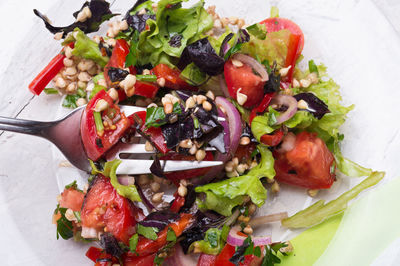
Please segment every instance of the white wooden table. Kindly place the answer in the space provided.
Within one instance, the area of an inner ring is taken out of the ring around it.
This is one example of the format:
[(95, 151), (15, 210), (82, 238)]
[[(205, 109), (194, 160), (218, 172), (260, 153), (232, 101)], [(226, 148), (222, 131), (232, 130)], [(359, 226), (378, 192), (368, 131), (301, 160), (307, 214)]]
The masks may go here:
[[(0, 132), (0, 249), (1, 265), (92, 265), (84, 256), (85, 249), (79, 244), (61, 240), (57, 241), (55, 227), (51, 222), (51, 213), (55, 207), (58, 190), (54, 174), (50, 149), (51, 144), (42, 139), (10, 133)], [(21, 0), (0, 0), (0, 35), (2, 39), (0, 43), (0, 115), (20, 118), (40, 120), (52, 120), (59, 105), (59, 97), (43, 95), (35, 98), (27, 89), (27, 85), (43, 66), (59, 51), (60, 47), (44, 28), (43, 23), (33, 15), (32, 9), (36, 8), (47, 13), (58, 24), (67, 24), (70, 20), (72, 12), (80, 8), (80, 1), (61, 1), (43, 0), (39, 1)], [(400, 144), (399, 126), (400, 118), (396, 128), (390, 135), (392, 139), (377, 142), (387, 147), (385, 168), (392, 175), (400, 175), (397, 152)], [(396, 0), (374, 0), (373, 2), (385, 15), (393, 28), (400, 34), (400, 2)], [(115, 0), (112, 9), (123, 13), (134, 1)], [(254, 1), (247, 1), (247, 8), (233, 8), (228, 12), (232, 15), (244, 15)], [(263, 19), (269, 12), (269, 4), (264, 7), (258, 7), (254, 20)], [(368, 145), (367, 141), (360, 136), (360, 141), (355, 147), (366, 152), (371, 152), (367, 148), (363, 150), (363, 146)], [(400, 68), (397, 66), (397, 76), (392, 77), (398, 90)], [(369, 110), (367, 104), (360, 104), (358, 112)], [(367, 155), (358, 155), (359, 162), (368, 162)], [(307, 3), (317, 3), (320, 7), (322, 1), (303, 1), (306, 7), (310, 7)], [(366, 99), (367, 103), (373, 104), (373, 99)], [(328, 6), (333, 1), (324, 1)], [(282, 4), (284, 11), (288, 4)], [(75, 256), (78, 251), (82, 256)], [(365, 3), (370, 0), (360, 0)], [(370, 63), (375, 62), (372, 57)], [(345, 74), (339, 78), (346, 78)], [(211, 0), (207, 4), (213, 4)], [(375, 166), (372, 161), (371, 166)]]

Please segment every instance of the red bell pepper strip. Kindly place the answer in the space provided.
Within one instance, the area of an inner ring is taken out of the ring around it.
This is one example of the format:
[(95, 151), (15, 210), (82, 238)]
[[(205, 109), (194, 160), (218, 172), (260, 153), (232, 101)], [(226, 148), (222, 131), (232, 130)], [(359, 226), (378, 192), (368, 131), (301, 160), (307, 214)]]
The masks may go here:
[(158, 233), (158, 238), (155, 240), (153, 240), (140, 236), (136, 249), (136, 253), (134, 254), (129, 252), (130, 257), (135, 255), (140, 257), (149, 255), (158, 251), (167, 244), (167, 236), (168, 228), (172, 229), (178, 238), (184, 231), (187, 228), (194, 222), (194, 218), (192, 214), (182, 213), (180, 219), (175, 222), (170, 224)]
[(179, 70), (175, 69), (171, 69), (168, 65), (164, 64), (160, 64), (156, 66), (152, 70), (157, 77), (158, 78), (164, 78), (165, 80), (165, 87), (176, 90), (187, 90), (196, 91), (199, 89), (195, 87), (190, 85), (181, 78), (180, 77), (181, 72)]
[(250, 126), (252, 121), (259, 113), (261, 113), (265, 112), (275, 94), (276, 93), (269, 93), (265, 94), (263, 99), (259, 106), (253, 109), (252, 110), (249, 117), (249, 120)]
[(299, 53), (299, 45), (301, 37), (301, 35), (299, 35), (291, 34), (289, 40), (288, 50), (285, 62), (286, 67), (291, 66), (285, 80), (291, 83), (293, 78), (294, 71), (296, 64), (296, 62), (300, 54)]
[[(29, 85), (28, 87), (31, 92), (36, 95), (40, 95), (40, 94), (45, 88), (48, 84), (61, 70), (64, 66), (63, 60), (66, 57), (64, 53), (64, 48), (60, 53), (55, 56), (50, 62), (33, 80)], [(74, 47), (74, 43), (71, 43), (67, 45), (72, 48)]]
[(260, 139), (261, 143), (262, 143), (268, 146), (276, 146), (281, 142), (284, 135), (283, 131), (280, 129), (279, 129), (270, 134), (264, 134)]
[(185, 198), (180, 196), (179, 195), (177, 191), (174, 194), (174, 199), (170, 207), (170, 210), (173, 212), (178, 213), (181, 208), (185, 203)]
[(135, 124), (136, 120), (135, 122), (134, 116), (138, 117), (141, 121), (141, 127), (140, 129), (150, 138), (152, 142), (159, 151), (164, 154), (169, 152), (170, 150), (167, 148), (164, 137), (162, 134), (161, 128), (152, 127), (148, 128), (147, 129), (145, 125), (146, 115), (146, 111), (141, 111), (129, 116), (129, 120), (130, 119), (132, 124)]

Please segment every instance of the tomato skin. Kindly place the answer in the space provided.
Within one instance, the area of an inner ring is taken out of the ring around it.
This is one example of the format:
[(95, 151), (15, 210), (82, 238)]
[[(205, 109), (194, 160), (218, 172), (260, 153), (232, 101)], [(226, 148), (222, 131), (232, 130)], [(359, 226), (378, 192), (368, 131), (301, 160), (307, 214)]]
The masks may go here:
[(153, 98), (155, 97), (157, 93), (159, 88), (154, 84), (149, 82), (136, 81), (135, 86), (135, 93), (133, 94), (149, 98)]
[(273, 147), (273, 146), (277, 146), (282, 140), (284, 135), (283, 131), (280, 129), (279, 129), (270, 134), (264, 134), (260, 139), (261, 143), (265, 144), (265, 145)]
[(174, 199), (170, 207), (170, 210), (173, 212), (178, 213), (181, 208), (185, 203), (185, 197), (180, 197), (177, 190), (174, 194)]
[(82, 226), (99, 229), (107, 227), (107, 231), (111, 233), (118, 240), (127, 244), (129, 243), (129, 239), (135, 232), (136, 221), (141, 219), (142, 214), (140, 210), (136, 207), (127, 199), (119, 195), (111, 184), (109, 179), (99, 174), (92, 183), (89, 190), (86, 195), (81, 212), (81, 216)]
[(198, 266), (214, 266), (217, 258), (217, 255), (211, 255), (203, 253), (202, 253), (199, 258), (197, 265)]
[(188, 90), (195, 91), (199, 90), (197, 88), (190, 85), (182, 79), (180, 77), (180, 71), (176, 69), (171, 69), (168, 65), (164, 64), (159, 64), (153, 68), (153, 71), (157, 78), (164, 78), (165, 80), (165, 87), (176, 90)]
[(224, 68), (224, 73), (227, 86), (229, 94), (232, 98), (237, 99), (237, 91), (241, 88), (240, 93), (247, 95), (247, 99), (243, 106), (248, 107), (252, 107), (258, 104), (263, 99), (264, 93), (264, 89), (265, 82), (262, 82), (260, 77), (254, 74), (252, 68), (245, 64), (240, 67), (236, 67), (232, 64), (232, 60), (230, 60), (225, 63)]
[(104, 77), (107, 83), (108, 87), (110, 87), (112, 83), (110, 79), (108, 74), (108, 70), (112, 67), (119, 68), (125, 68), (125, 65), (126, 57), (129, 53), (129, 45), (127, 41), (123, 39), (118, 39), (113, 49), (113, 51), (109, 61), (106, 65), (104, 69)]
[(70, 189), (66, 189), (61, 193), (61, 197), (60, 206), (63, 208), (68, 208), (74, 211), (80, 211), (83, 203), (84, 197), (84, 193), (72, 188), (68, 188)]
[(150, 254), (156, 253), (158, 251), (167, 244), (167, 234), (169, 226), (174, 232), (178, 238), (183, 232), (187, 228), (194, 222), (194, 218), (192, 214), (182, 213), (180, 219), (175, 222), (170, 224), (157, 234), (158, 238), (155, 240), (151, 240), (144, 237), (140, 235), (136, 250), (137, 255), (129, 252), (130, 256), (137, 256), (141, 257), (146, 256)]
[[(233, 266), (236, 265), (229, 261), (230, 257), (231, 259), (235, 252), (235, 247), (228, 244), (226, 244), (219, 255), (217, 257), (215, 261), (215, 266)], [(243, 262), (239, 263), (240, 266), (246, 266), (261, 265), (262, 260), (264, 256), (258, 257), (254, 255), (246, 255)], [(262, 252), (264, 247), (260, 247)]]
[(153, 143), (160, 152), (165, 154), (170, 151), (167, 147), (165, 141), (161, 128), (151, 127), (146, 129), (145, 123), (146, 119), (146, 111), (141, 111), (135, 113), (129, 117), (130, 120), (133, 125), (135, 123), (134, 116), (138, 117), (141, 121), (142, 123), (141, 130), (147, 135), (148, 135)]
[(291, 82), (293, 78), (294, 69), (296, 64), (296, 62), (299, 57), (300, 56), (304, 46), (304, 35), (301, 29), (297, 24), (290, 20), (285, 18), (276, 18), (269, 18), (259, 23), (265, 25), (268, 32), (274, 32), (279, 31), (284, 29), (288, 29), (291, 33), (289, 40), (287, 56), (285, 62), (285, 67), (292, 66), (284, 80), (285, 81)]
[[(120, 110), (118, 106), (114, 104), (112, 98), (108, 95), (106, 91), (101, 90), (91, 99), (82, 115), (81, 122), (81, 133), (82, 141), (84, 145), (86, 153), (89, 159), (96, 161), (107, 151), (114, 145), (118, 142), (121, 137), (128, 128), (130, 126), (130, 122)], [(113, 130), (105, 130), (103, 136), (98, 136), (94, 119), (93, 110), (96, 105), (97, 101), (103, 99), (108, 102), (110, 108), (115, 109), (117, 114), (120, 114), (121, 118), (115, 125), (117, 129)], [(96, 138), (101, 140), (102, 147), (99, 147), (96, 142)]]
[(321, 139), (317, 137), (315, 133), (302, 132), (296, 136), (295, 147), (291, 150), (283, 154), (274, 154), (276, 159), (274, 167), (276, 172), (276, 178), (278, 181), (292, 185), (313, 189), (325, 189), (330, 188), (335, 180), (335, 175), (331, 171), (331, 167), (334, 162), (334, 157), (325, 144)]
[[(202, 168), (182, 171), (167, 173), (164, 174), (166, 178), (170, 180), (177, 185), (179, 185), (179, 181), (183, 179), (189, 179), (201, 176), (206, 174), (211, 168), (209, 167), (207, 168)], [(159, 158), (162, 160), (188, 160), (192, 161), (196, 160), (195, 156), (187, 155), (183, 155), (176, 153), (170, 153), (166, 155)], [(206, 152), (206, 155), (203, 161), (213, 161), (214, 158), (212, 152)]]
[(102, 249), (95, 247), (90, 247), (86, 253), (85, 255), (91, 260), (94, 262), (96, 262), (97, 258), (99, 258), (103, 251)]

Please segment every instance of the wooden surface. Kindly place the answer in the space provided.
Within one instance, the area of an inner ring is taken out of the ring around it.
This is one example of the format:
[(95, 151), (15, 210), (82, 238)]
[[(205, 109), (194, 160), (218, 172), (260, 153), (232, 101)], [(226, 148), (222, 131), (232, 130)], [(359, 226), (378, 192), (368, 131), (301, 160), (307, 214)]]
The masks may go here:
[[(90, 265), (89, 261), (84, 257), (85, 248), (78, 244), (55, 239), (55, 227), (51, 222), (51, 212), (55, 207), (58, 190), (54, 174), (50, 144), (44, 140), (16, 134), (0, 132), (0, 216), (2, 220), (0, 228), (0, 249), (1, 265)], [(52, 120), (59, 107), (59, 97), (43, 95), (35, 97), (28, 91), (27, 86), (32, 79), (60, 49), (59, 45), (44, 28), (43, 23), (33, 15), (32, 9), (36, 8), (48, 14), (50, 18), (58, 24), (67, 24), (70, 20), (72, 12), (80, 8), (81, 2), (74, 0), (57, 1), (47, 0), (36, 1), (22, 0), (0, 0), (0, 35), (2, 39), (0, 43), (0, 115), (20, 118), (40, 120)], [(373, 94), (364, 95), (363, 91), (388, 93), (388, 88), (379, 88), (380, 84), (362, 83), (360, 79), (372, 80), (367, 77), (359, 77), (349, 76), (342, 72), (344, 66), (331, 64), (332, 72), (341, 84), (352, 81), (344, 93), (349, 102), (357, 102), (357, 108), (348, 121), (349, 125), (344, 130), (350, 132), (346, 144), (352, 143), (344, 149), (347, 154), (355, 154), (356, 160), (381, 170), (387, 170), (390, 176), (400, 175), (397, 152), (400, 151), (399, 119), (393, 112), (399, 113), (398, 109), (388, 108), (389, 115), (383, 109), (388, 105), (398, 105), (399, 66), (397, 61), (390, 64), (376, 66), (378, 79), (391, 78), (396, 85), (392, 87), (394, 92), (386, 97), (377, 97), (381, 100), (375, 103)], [(374, 4), (386, 16), (387, 20), (381, 19), (384, 30), (376, 33), (379, 38), (376, 42), (377, 52), (364, 60), (355, 62), (352, 68), (359, 68), (358, 74), (370, 64), (374, 65), (388, 51), (394, 50), (400, 44), (395, 42), (385, 43), (392, 35), (400, 31), (400, 5), (398, 0), (378, 0), (372, 1), (362, 0), (356, 2), (354, 12), (358, 12), (357, 7), (365, 5), (371, 8)], [(339, 1), (316, 1), (282, 1), (278, 6), (290, 17), (305, 21), (314, 15), (324, 17), (324, 9), (328, 13), (333, 8), (337, 8)], [(268, 15), (269, 5), (255, 9), (252, 1), (246, 1), (248, 6), (241, 8), (242, 2), (236, 1), (230, 10), (224, 10), (225, 14), (244, 15), (251, 9), (254, 14), (253, 20), (260, 19)], [(113, 11), (124, 13), (133, 1), (115, 0), (112, 6)], [(361, 43), (343, 44), (343, 49), (363, 50), (365, 44)], [(382, 139), (366, 139), (365, 131), (372, 132), (372, 136), (380, 136), (380, 131), (388, 131)], [(333, 55), (321, 45), (317, 48), (330, 59), (340, 55)], [(357, 99), (357, 93), (352, 92), (351, 85), (360, 88), (359, 95), (365, 98), (362, 102)], [(311, 29), (318, 30), (318, 23), (314, 23), (314, 28), (304, 28), (308, 36), (312, 36)], [(298, 15), (289, 11), (303, 9), (309, 10)], [(342, 14), (335, 14), (327, 19), (340, 20)], [(379, 145), (379, 156), (375, 154), (375, 146)], [(369, 90), (369, 85), (376, 88)], [(377, 144), (369, 145), (370, 141)], [(362, 29), (368, 34), (368, 29)], [(313, 3), (308, 5), (303, 2)]]

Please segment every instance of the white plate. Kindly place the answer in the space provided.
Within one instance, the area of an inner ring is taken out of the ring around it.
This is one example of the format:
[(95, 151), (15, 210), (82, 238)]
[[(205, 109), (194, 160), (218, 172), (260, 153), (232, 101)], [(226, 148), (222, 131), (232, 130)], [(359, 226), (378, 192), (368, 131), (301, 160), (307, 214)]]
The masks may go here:
[[(311, 58), (328, 66), (328, 72), (340, 86), (346, 104), (354, 103), (356, 107), (341, 130), (345, 134), (343, 153), (351, 159), (371, 168), (388, 171), (386, 179), (390, 179), (400, 174), (397, 153), (400, 149), (399, 129), (397, 103), (400, 96), (398, 73), (399, 69), (398, 64), (400, 57), (399, 39), (394, 30), (379, 10), (369, 1), (311, 1), (303, 0), (271, 1), (253, 0), (249, 1), (231, 0), (207, 1), (207, 4), (217, 4), (217, 12), (224, 16), (236, 16), (246, 18), (247, 23), (259, 21), (269, 16), (271, 2), (279, 7), (281, 16), (294, 20), (303, 29), (305, 36), (304, 56), (306, 60)], [(58, 192), (54, 182), (55, 175), (59, 188), (85, 175), (71, 168), (58, 167), (60, 161), (64, 160), (58, 151), (54, 151), (54, 161), (49, 161), (49, 145), (43, 141), (7, 133), (0, 137), (1, 151), (11, 151), (0, 154), (1, 198), (0, 209), (5, 225), (0, 231), (2, 235), (0, 254), (5, 260), (7, 265), (21, 264), (46, 265), (92, 265), (84, 256), (87, 247), (72, 241), (55, 240), (55, 227), (50, 223), (52, 211), (56, 203), (55, 197)], [(19, 47), (23, 48), (12, 59), (13, 64), (9, 68), (9, 73), (27, 72), (26, 80), (30, 80), (56, 52), (59, 48), (44, 29), (41, 22), (35, 21), (35, 25)], [(283, 186), (279, 197), (270, 197), (263, 209), (263, 214), (286, 210), (291, 214), (309, 205), (311, 201), (303, 189), (296, 189)], [(56, 97), (42, 96), (34, 99), (21, 114), (23, 118), (50, 120), (59, 116)], [(78, 4), (72, 7), (64, 1), (57, 1), (48, 14), (57, 23), (64, 23)], [(351, 180), (347, 178), (335, 184), (336, 188), (324, 193), (321, 197), (331, 198), (360, 180)], [(293, 232), (267, 227), (264, 233), (272, 233), (274, 241), (293, 237)], [(117, 0), (111, 9), (124, 13), (130, 5), (128, 1)], [(15, 74), (15, 79), (25, 90), (27, 82), (20, 82)], [(17, 99), (28, 99), (30, 94), (26, 93)], [(29, 42), (35, 49), (24, 49)], [(16, 150), (19, 158), (12, 156)], [(14, 84), (9, 81), (2, 84), (10, 85)], [(23, 102), (13, 100), (16, 105)], [(6, 95), (4, 88), (1, 95)], [(7, 179), (1, 175), (7, 175)]]

